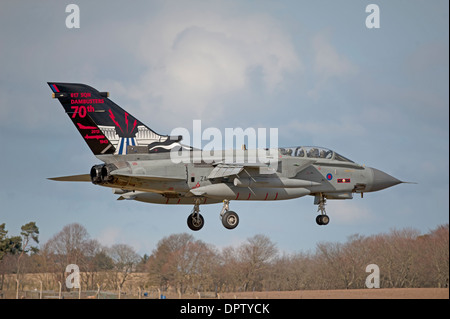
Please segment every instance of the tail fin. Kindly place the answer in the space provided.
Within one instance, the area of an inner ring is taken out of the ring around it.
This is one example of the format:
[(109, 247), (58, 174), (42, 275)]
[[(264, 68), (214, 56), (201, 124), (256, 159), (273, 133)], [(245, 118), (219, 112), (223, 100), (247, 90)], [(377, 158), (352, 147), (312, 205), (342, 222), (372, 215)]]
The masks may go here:
[(174, 138), (169, 138), (169, 136), (159, 135), (109, 99), (109, 93), (105, 92), (101, 92), (85, 84), (47, 82), (53, 92), (52, 98), (57, 98), (91, 150), (95, 155), (112, 154), (126, 154), (130, 152), (148, 153), (153, 151), (155, 152), (167, 150), (167, 144), (180, 142), (181, 137)]

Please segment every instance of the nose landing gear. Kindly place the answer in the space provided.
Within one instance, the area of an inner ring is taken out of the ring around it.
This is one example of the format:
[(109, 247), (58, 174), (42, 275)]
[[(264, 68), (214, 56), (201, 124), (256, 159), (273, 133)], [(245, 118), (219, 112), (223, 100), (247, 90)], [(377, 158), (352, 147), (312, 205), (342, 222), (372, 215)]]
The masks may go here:
[(318, 196), (317, 194), (315, 198), (314, 204), (318, 205), (318, 212), (320, 212), (320, 213), (316, 218), (316, 223), (319, 225), (326, 225), (329, 223), (330, 219), (328, 215), (327, 216), (325, 208), (326, 202), (326, 198), (321, 192)]

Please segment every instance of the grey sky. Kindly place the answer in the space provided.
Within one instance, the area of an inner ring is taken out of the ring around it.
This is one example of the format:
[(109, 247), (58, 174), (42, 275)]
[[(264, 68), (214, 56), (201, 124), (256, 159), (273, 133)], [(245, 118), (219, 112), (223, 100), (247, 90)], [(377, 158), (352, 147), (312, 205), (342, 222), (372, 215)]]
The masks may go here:
[[(108, 245), (120, 242), (132, 245), (141, 253), (150, 253), (158, 240), (169, 234), (188, 231), (185, 222), (191, 206), (161, 206), (117, 200), (110, 190), (87, 184), (65, 184), (48, 181), (46, 177), (85, 173), (98, 161), (90, 152), (49, 90), (46, 81), (81, 82), (111, 93), (111, 99), (159, 133), (166, 134), (178, 126), (192, 130), (192, 120), (201, 118), (203, 128), (276, 127), (279, 132), (279, 145), (316, 145), (330, 148), (359, 163), (378, 168), (402, 180), (418, 182), (416, 186), (406, 184), (349, 201), (328, 201), (327, 210), (332, 222), (326, 228), (315, 225), (316, 208), (311, 197), (275, 203), (231, 202), (231, 207), (240, 214), (241, 222), (238, 228), (231, 232), (224, 229), (219, 220), (220, 204), (200, 207), (207, 223), (195, 237), (221, 247), (235, 244), (259, 232), (270, 236), (282, 250), (290, 252), (313, 248), (319, 241), (342, 241), (355, 232), (366, 235), (409, 226), (425, 232), (449, 220), (449, 82), (448, 1), (135, 1), (132, 6), (128, 1), (74, 1), (81, 10), (81, 29), (66, 29), (66, 3), (54, 1), (1, 1), (0, 7), (0, 140), (2, 147), (2, 170), (0, 223), (5, 222), (11, 234), (18, 233), (21, 225), (36, 220), (43, 242), (71, 222), (82, 223), (93, 237)], [(380, 29), (367, 29), (365, 6), (375, 2), (380, 8)]]

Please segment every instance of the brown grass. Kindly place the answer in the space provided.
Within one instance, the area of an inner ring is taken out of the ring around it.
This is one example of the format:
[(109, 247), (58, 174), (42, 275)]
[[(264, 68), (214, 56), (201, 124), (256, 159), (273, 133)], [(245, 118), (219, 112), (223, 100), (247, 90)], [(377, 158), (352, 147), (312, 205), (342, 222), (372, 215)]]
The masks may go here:
[[(385, 289), (360, 289), (338, 290), (313, 290), (291, 291), (278, 291), (256, 292), (241, 292), (219, 293), (218, 297), (221, 299), (449, 299), (449, 288), (387, 288)], [(15, 291), (3, 292), (3, 298), (8, 299), (15, 299)], [(198, 299), (198, 294), (187, 294), (180, 297), (183, 299)], [(168, 299), (178, 299), (180, 295), (173, 293), (164, 293)], [(150, 297), (152, 300), (158, 298), (157, 294), (153, 293)], [(128, 295), (121, 298), (138, 298), (138, 296)], [(55, 292), (55, 296), (59, 293)], [(81, 297), (86, 299), (86, 296)], [(19, 294), (22, 296), (23, 292)]]
[(268, 292), (248, 292), (228, 293), (220, 294), (220, 298), (227, 299), (257, 299), (255, 298), (262, 299), (449, 299), (449, 288), (388, 288), (386, 289), (360, 289), (338, 290), (315, 290)]
[[(359, 289), (337, 290), (315, 290), (281, 291), (245, 292), (239, 292), (219, 293), (219, 298), (224, 299), (449, 299), (449, 288), (384, 288), (379, 289)], [(55, 285), (54, 274), (27, 274), (22, 277), (21, 287), (19, 296), (24, 296), (24, 290), (31, 291), (35, 291), (39, 289), (39, 280), (44, 281), (44, 290), (54, 290), (54, 295), (58, 295), (57, 287)], [(121, 298), (138, 298), (138, 287), (140, 282), (143, 282), (147, 275), (144, 273), (133, 273), (129, 277), (124, 288), (121, 291), (126, 294)], [(10, 283), (8, 288), (5, 283), (5, 290), (1, 292), (0, 299), (14, 299), (16, 296), (16, 290), (15, 275), (5, 275), (5, 281)], [(156, 288), (143, 288), (141, 292), (148, 291), (150, 299), (155, 299), (159, 297), (159, 293)], [(168, 299), (177, 299), (180, 297), (176, 291), (172, 289), (173, 291), (161, 293), (167, 296)], [(199, 299), (198, 293), (182, 294), (181, 299)], [(97, 289), (88, 293), (91, 295), (95, 295)], [(102, 287), (102, 292), (110, 290), (106, 287)], [(86, 298), (86, 292), (82, 289), (83, 293), (82, 298)], [(53, 286), (46, 285), (45, 282), (52, 282)], [(117, 291), (110, 291), (111, 294), (117, 294)], [(36, 291), (34, 298), (38, 296)]]

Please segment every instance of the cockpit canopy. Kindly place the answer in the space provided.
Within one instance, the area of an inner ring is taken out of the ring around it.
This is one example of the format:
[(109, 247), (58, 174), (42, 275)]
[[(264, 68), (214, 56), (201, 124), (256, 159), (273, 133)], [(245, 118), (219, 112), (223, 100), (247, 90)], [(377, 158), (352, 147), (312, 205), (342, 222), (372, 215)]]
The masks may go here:
[(316, 158), (320, 158), (340, 161), (354, 163), (354, 162), (335, 152), (331, 150), (322, 147), (306, 146), (299, 146), (295, 147), (291, 147), (279, 148), (280, 155), (297, 157)]

